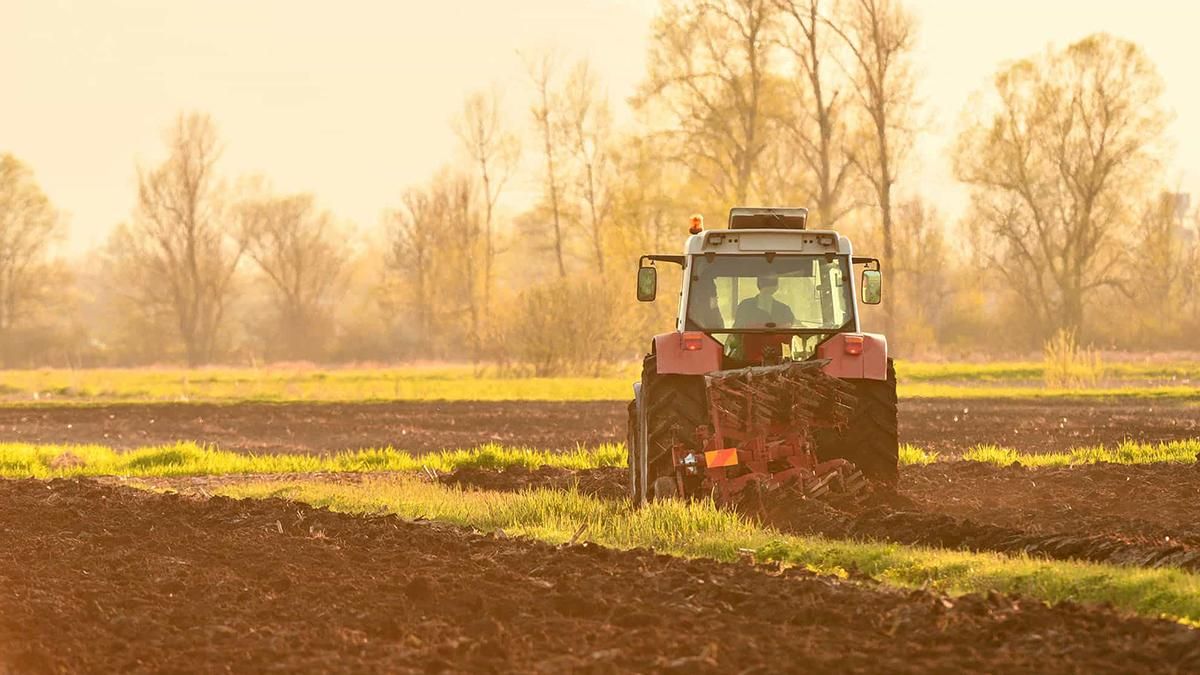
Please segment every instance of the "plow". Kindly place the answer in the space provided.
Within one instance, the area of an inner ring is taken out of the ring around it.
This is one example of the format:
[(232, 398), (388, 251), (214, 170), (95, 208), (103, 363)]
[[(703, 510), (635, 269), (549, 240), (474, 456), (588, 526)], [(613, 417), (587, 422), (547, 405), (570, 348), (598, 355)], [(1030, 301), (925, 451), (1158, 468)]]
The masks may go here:
[[(844, 381), (825, 375), (821, 369), (828, 361), (806, 361), (763, 367), (721, 371), (705, 376), (712, 431), (703, 425), (696, 431), (704, 448), (712, 448), (704, 452), (706, 487), (722, 501), (730, 501), (751, 486), (760, 492), (785, 489), (802, 497), (819, 497), (831, 491), (853, 494), (864, 485), (863, 474), (850, 461), (838, 458), (822, 461), (817, 458), (815, 438), (818, 428), (841, 432), (848, 426), (856, 399), (851, 386)], [(677, 456), (683, 450), (676, 447), (675, 462), (688, 467), (693, 455)]]
[(706, 232), (695, 218), (684, 255), (643, 255), (638, 274), (638, 300), (652, 301), (657, 291), (657, 263), (675, 263), (684, 269), (677, 331), (655, 336), (630, 404), (628, 434), (630, 495), (637, 504), (654, 499), (710, 497), (725, 505), (767, 495), (804, 499), (859, 492), (870, 482), (894, 483), (898, 464), (895, 377), (884, 336), (860, 332), (852, 265), (863, 264), (862, 303), (878, 303), (881, 278), (877, 259), (853, 257), (849, 241), (835, 232), (807, 230), (805, 209), (731, 209), (729, 229)]

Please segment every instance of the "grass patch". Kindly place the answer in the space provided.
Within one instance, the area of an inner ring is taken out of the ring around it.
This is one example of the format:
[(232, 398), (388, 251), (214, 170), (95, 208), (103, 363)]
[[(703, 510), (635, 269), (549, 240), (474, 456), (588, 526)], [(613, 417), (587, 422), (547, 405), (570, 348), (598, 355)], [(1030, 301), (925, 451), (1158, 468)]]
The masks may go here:
[(963, 460), (983, 462), (1003, 466), (1015, 463), (1030, 467), (1063, 466), (1102, 463), (1125, 464), (1170, 463), (1195, 463), (1200, 455), (1200, 440), (1191, 439), (1154, 444), (1139, 443), (1126, 441), (1114, 448), (1098, 446), (1076, 448), (1065, 452), (1040, 454), (1022, 453), (1014, 449), (989, 445), (974, 446), (962, 455)]
[(21, 478), (81, 477), (111, 475), (138, 477), (159, 477), (205, 475), (393, 471), (417, 471), (427, 467), (442, 472), (464, 467), (490, 468), (494, 469), (518, 467), (534, 468), (545, 465), (570, 469), (594, 468), (626, 465), (626, 455), (623, 445), (603, 445), (596, 448), (560, 452), (489, 445), (467, 450), (454, 450), (418, 455), (390, 448), (360, 450), (327, 455), (306, 455), (292, 454), (260, 455), (236, 453), (188, 442), (149, 447), (125, 452), (99, 445), (48, 445), (17, 443), (0, 443), (0, 477)]
[[(318, 369), (307, 367), (164, 369), (157, 368), (68, 370), (64, 369), (6, 370), (0, 396), (5, 402), (44, 405), (113, 402), (169, 402), (308, 401), (315, 402), (468, 400), (487, 401), (511, 400), (556, 401), (629, 400), (638, 371), (635, 365), (609, 377), (508, 378), (477, 374), (470, 366), (411, 366), (407, 367)], [(1101, 386), (1048, 389), (1042, 384), (1047, 370), (1044, 363), (1009, 362), (977, 364), (955, 363), (921, 363), (901, 361), (897, 365), (901, 398), (955, 397), (1052, 398), (1160, 397), (1200, 400), (1200, 393), (1193, 383), (1200, 381), (1200, 363), (1188, 362), (1146, 364), (1124, 363), (1106, 364)]]
[(739, 549), (754, 549), (759, 560), (776, 560), (842, 576), (851, 568), (889, 585), (906, 588), (929, 587), (953, 594), (996, 590), (1034, 597), (1050, 602), (1065, 601), (1105, 602), (1144, 615), (1200, 620), (1200, 577), (1179, 570), (1131, 568), (873, 543), (864, 543), (785, 535), (707, 503), (665, 502), (635, 510), (624, 503), (591, 499), (575, 492), (536, 490), (519, 493), (473, 492), (413, 481), (373, 481), (355, 486), (326, 484), (306, 481), (287, 484), (244, 484), (222, 488), (220, 492), (232, 497), (251, 498), (281, 497), (352, 514), (393, 513), (407, 518), (424, 517), (491, 531), (499, 527), (507, 533), (537, 538), (553, 543), (566, 542), (581, 525), (587, 526), (583, 539), (615, 548), (650, 547), (669, 554), (732, 561), (739, 557)]
[[(1031, 384), (1045, 382), (1048, 372), (1058, 367), (1054, 363), (1028, 361), (975, 363), (955, 362), (917, 362), (900, 360), (895, 364), (900, 382), (917, 383), (958, 383), (962, 385), (977, 383), (992, 385), (999, 384)], [(1103, 364), (1103, 378), (1111, 382), (1133, 382), (1158, 381), (1164, 384), (1193, 382), (1200, 381), (1200, 362), (1188, 360), (1138, 363), (1134, 362), (1108, 362)]]
[(930, 452), (910, 444), (902, 444), (899, 448), (899, 464), (903, 466), (912, 465), (927, 465), (937, 461), (940, 453), (934, 452)]
[[(426, 467), (442, 472), (467, 467), (491, 469), (552, 467), (575, 470), (626, 466), (625, 444), (607, 444), (592, 448), (579, 447), (569, 451), (554, 451), (489, 444), (470, 449), (449, 450), (419, 455), (392, 448), (365, 449), (325, 455), (295, 454), (259, 455), (226, 451), (189, 441), (172, 444), (146, 447), (123, 452), (101, 445), (56, 445), (0, 442), (0, 477), (15, 478), (91, 477), (95, 476), (160, 477), (208, 475), (337, 472), (418, 471)], [(1031, 467), (1076, 465), (1106, 462), (1119, 464), (1174, 463), (1195, 463), (1200, 452), (1200, 439), (1153, 444), (1126, 442), (1114, 448), (1082, 447), (1059, 453), (1031, 454), (1004, 447), (981, 445), (970, 449), (959, 458), (1004, 466), (1016, 463)], [(900, 447), (900, 465), (926, 465), (943, 460), (942, 455), (906, 443)]]
[(1179, 385), (1106, 387), (1092, 388), (1070, 388), (1048, 389), (1041, 385), (1008, 386), (965, 383), (953, 384), (937, 382), (908, 382), (901, 380), (898, 385), (898, 395), (901, 400), (926, 398), (977, 399), (1013, 399), (1036, 400), (1067, 399), (1132, 399), (1200, 401), (1200, 387)]
[(413, 367), (369, 369), (255, 368), (40, 370), (5, 370), (5, 391), (0, 394), (5, 400), (43, 404), (115, 401), (201, 402), (278, 401), (476, 400), (483, 401), (514, 400), (549, 401), (617, 400), (631, 398), (635, 373), (601, 378), (565, 377), (541, 378), (505, 378), (486, 375), (478, 377), (470, 366)]

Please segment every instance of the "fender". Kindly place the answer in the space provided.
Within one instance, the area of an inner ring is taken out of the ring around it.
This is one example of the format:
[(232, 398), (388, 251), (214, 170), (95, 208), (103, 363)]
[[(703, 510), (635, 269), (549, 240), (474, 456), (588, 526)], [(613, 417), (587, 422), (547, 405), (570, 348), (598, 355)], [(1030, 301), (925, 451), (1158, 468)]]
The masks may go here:
[[(880, 334), (838, 333), (817, 347), (816, 357), (832, 361), (823, 369), (825, 373), (831, 376), (844, 379), (886, 380), (888, 351), (886, 337)], [(855, 343), (858, 338), (862, 338), (861, 351)]]
[(722, 345), (706, 333), (696, 331), (678, 332), (659, 334), (654, 337), (653, 353), (657, 355), (657, 373), (663, 374), (701, 375), (716, 371), (721, 369), (723, 350)]

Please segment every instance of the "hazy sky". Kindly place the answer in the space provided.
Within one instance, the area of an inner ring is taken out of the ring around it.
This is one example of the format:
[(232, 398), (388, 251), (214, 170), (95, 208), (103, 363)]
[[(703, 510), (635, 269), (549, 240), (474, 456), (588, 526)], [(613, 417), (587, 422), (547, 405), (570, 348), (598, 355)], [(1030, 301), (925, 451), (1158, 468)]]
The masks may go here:
[[(577, 0), (313, 2), (302, 0), (143, 0), (0, 0), (0, 152), (9, 151), (31, 165), (45, 191), (67, 216), (74, 252), (98, 242), (133, 209), (136, 163), (152, 164), (162, 158), (162, 132), (179, 110), (198, 109), (214, 115), (226, 145), (222, 166), (227, 176), (262, 172), (281, 190), (311, 190), (334, 213), (362, 226), (374, 226), (407, 185), (422, 182), (457, 151), (449, 124), (467, 91), (496, 84), (504, 90), (515, 121), (526, 125), (528, 90), (517, 50), (553, 46), (569, 55), (590, 57), (619, 107), (643, 75), (648, 27), (658, 4), (652, 0)], [(1166, 104), (1176, 115), (1173, 178), (1194, 191), (1200, 187), (1200, 97), (1195, 70), (1200, 62), (1200, 3), (1169, 0), (1006, 0), (1002, 1), (914, 0), (909, 4), (920, 17), (919, 63), (922, 95), (932, 124), (917, 151), (916, 183), (952, 217), (960, 211), (964, 195), (950, 177), (944, 152), (970, 93), (985, 87), (999, 64), (1103, 30), (1141, 43), (1167, 82)]]

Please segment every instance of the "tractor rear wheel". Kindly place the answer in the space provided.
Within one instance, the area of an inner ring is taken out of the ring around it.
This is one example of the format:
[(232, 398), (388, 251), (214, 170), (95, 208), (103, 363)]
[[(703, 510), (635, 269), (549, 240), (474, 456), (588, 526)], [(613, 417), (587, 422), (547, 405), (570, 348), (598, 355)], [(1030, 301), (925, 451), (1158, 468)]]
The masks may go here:
[(821, 461), (840, 458), (853, 462), (866, 478), (891, 485), (897, 484), (899, 453), (896, 378), (893, 362), (890, 357), (887, 362), (887, 379), (883, 381), (875, 380), (854, 380), (857, 402), (847, 428), (843, 432), (823, 431), (816, 434), (817, 456)]
[(638, 415), (637, 400), (631, 401), (628, 407), (627, 436), (627, 456), (628, 474), (631, 500), (636, 505), (642, 503), (643, 499), (640, 477), (640, 457), (638, 452), (640, 440), (640, 428), (638, 424)]
[[(677, 444), (693, 452), (701, 451), (701, 444), (696, 432), (698, 427), (710, 425), (704, 377), (696, 375), (658, 374), (656, 356), (652, 354), (644, 359), (642, 377), (643, 402), (646, 407), (648, 470), (645, 485), (659, 487), (655, 482), (662, 477), (674, 477), (674, 460), (672, 452)], [(665, 480), (659, 489), (652, 492), (661, 493), (666, 486)]]

